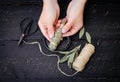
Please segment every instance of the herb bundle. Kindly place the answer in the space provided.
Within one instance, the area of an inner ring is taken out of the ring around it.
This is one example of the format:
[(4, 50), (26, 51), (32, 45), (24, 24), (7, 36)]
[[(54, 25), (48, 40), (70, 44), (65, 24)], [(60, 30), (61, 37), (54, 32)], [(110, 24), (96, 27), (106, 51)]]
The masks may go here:
[(62, 29), (64, 25), (66, 22), (65, 18), (62, 22), (62, 23), (55, 33), (53, 38), (52, 39), (52, 40), (49, 45), (49, 49), (52, 51), (54, 51), (56, 49), (60, 42), (60, 40), (62, 36)]

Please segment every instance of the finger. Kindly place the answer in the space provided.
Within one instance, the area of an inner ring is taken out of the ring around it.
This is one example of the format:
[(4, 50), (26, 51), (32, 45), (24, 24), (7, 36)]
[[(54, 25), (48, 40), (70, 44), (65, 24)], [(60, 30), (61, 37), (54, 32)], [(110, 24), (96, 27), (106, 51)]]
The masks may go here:
[(58, 20), (58, 23), (61, 24), (62, 20)]
[(63, 34), (63, 37), (71, 36), (78, 32), (80, 28), (79, 27), (75, 27), (73, 26), (69, 31)]
[(50, 39), (48, 34), (47, 31), (48, 30), (47, 27), (40, 27), (40, 29), (44, 37), (49, 41), (51, 41), (51, 39)]
[(39, 21), (38, 20), (38, 25), (43, 35), (47, 40), (51, 41), (49, 37), (47, 32), (48, 28)]
[(63, 19), (59, 19), (58, 22), (60, 25), (62, 22), (62, 20), (68, 20), (65, 18), (61, 18)]
[(63, 38), (62, 36), (60, 40), (61, 40), (62, 42)]
[(62, 33), (67, 33), (65, 32), (70, 31), (68, 30), (72, 27), (73, 23), (72, 21), (68, 21), (62, 29)]
[(55, 26), (58, 22), (58, 20), (55, 20), (54, 24)]
[(48, 28), (47, 32), (48, 31), (49, 38), (52, 38), (54, 35), (54, 29), (53, 25), (49, 25)]
[(56, 28), (59, 28), (62, 22), (62, 20), (67, 19), (65, 18), (61, 19), (59, 19), (56, 25)]
[(60, 27), (61, 22), (60, 24), (59, 21), (56, 25), (57, 28)]

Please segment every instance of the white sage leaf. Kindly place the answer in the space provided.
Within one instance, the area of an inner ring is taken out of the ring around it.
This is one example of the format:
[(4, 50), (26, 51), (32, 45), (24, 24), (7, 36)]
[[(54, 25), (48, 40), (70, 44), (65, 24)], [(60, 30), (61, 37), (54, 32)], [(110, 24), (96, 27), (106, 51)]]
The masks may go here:
[(79, 39), (81, 39), (84, 34), (85, 30), (84, 27), (80, 30), (79, 35)]
[(59, 63), (62, 63), (67, 61), (68, 59), (68, 55), (66, 55), (60, 59)]
[(89, 43), (91, 43), (91, 37), (89, 33), (87, 31), (86, 34), (86, 38)]
[(68, 56), (69, 58), (67, 64), (68, 62), (68, 67), (71, 68), (72, 66), (72, 64), (74, 60), (75, 54), (76, 56), (76, 51), (74, 52)]

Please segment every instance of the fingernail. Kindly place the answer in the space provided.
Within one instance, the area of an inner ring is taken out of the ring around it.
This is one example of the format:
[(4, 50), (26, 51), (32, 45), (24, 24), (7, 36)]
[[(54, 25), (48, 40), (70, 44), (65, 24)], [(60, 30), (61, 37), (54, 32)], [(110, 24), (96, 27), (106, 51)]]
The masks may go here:
[(54, 36), (51, 34), (49, 34), (49, 37), (52, 38)]
[(62, 29), (62, 33), (65, 33), (65, 31), (66, 30)]
[(63, 38), (59, 39), (62, 40), (63, 40)]

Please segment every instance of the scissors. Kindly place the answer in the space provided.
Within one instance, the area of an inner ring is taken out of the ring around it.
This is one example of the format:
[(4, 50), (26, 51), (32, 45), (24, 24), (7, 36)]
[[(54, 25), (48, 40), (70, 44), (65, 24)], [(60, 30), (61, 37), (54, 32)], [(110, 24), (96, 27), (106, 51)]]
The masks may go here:
[(18, 46), (20, 46), (26, 36), (29, 36), (35, 33), (38, 29), (37, 25), (32, 18), (28, 17), (24, 19), (23, 19), (20, 24), (21, 36), (18, 43)]

